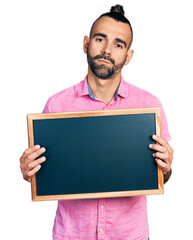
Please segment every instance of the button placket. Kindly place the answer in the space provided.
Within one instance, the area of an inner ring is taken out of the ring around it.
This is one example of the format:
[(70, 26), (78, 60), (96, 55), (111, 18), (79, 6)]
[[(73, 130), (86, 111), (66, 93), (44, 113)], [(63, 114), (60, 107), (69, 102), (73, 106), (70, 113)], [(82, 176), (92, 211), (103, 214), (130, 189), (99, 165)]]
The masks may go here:
[(99, 199), (98, 212), (98, 240), (105, 240), (106, 238), (105, 230), (106, 216), (106, 199)]
[(103, 110), (111, 109), (112, 107), (116, 102), (117, 101), (113, 98), (110, 102), (109, 104), (104, 106)]

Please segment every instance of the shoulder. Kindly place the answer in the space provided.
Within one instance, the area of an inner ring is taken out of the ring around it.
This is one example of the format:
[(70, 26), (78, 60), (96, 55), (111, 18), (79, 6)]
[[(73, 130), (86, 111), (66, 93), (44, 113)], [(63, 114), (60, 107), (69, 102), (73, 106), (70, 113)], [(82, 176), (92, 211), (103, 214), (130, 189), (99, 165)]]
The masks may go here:
[(77, 84), (63, 90), (57, 93), (56, 93), (49, 98), (44, 109), (43, 113), (53, 112), (57, 111), (56, 108), (67, 101), (73, 101), (73, 99), (77, 96), (78, 92), (81, 87), (82, 83), (82, 81)]
[(129, 100), (137, 101), (138, 102), (142, 104), (146, 105), (149, 106), (153, 106), (151, 107), (158, 105), (156, 106), (160, 106), (161, 104), (160, 100), (153, 94), (152, 93), (137, 86), (131, 84), (123, 80), (123, 84), (125, 89), (127, 89), (127, 96)]
[(129, 107), (137, 108), (142, 107), (142, 108), (153, 107), (159, 107), (161, 112), (161, 121), (162, 137), (168, 141), (172, 138), (171, 137), (168, 130), (168, 126), (167, 121), (164, 110), (162, 104), (158, 98), (156, 96), (149, 92), (145, 90), (135, 86), (126, 82), (125, 83), (125, 89), (127, 89), (128, 96), (127, 97), (127, 102), (129, 103)]

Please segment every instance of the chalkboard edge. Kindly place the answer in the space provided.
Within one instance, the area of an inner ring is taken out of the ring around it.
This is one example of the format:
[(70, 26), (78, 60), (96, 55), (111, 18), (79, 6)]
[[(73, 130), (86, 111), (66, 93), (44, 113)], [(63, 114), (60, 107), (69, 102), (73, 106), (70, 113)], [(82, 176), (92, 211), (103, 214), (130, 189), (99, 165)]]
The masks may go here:
[[(33, 115), (32, 117), (29, 113), (27, 116), (28, 135), (28, 143), (29, 147), (33, 147), (34, 145), (34, 138), (33, 123)], [(31, 185), (31, 194), (32, 200), (33, 202), (36, 198), (37, 196), (37, 187), (36, 178), (36, 174), (32, 176)]]
[(88, 199), (109, 198), (128, 197), (138, 196), (149, 195), (157, 195), (165, 193), (163, 191), (163, 190), (160, 185), (159, 185), (158, 189), (145, 190), (127, 191), (115, 192), (91, 193), (77, 194), (73, 194), (55, 195), (37, 196), (37, 195), (31, 200), (34, 201), (40, 201), (65, 200), (69, 200)]
[(138, 108), (120, 109), (116, 109), (100, 110), (84, 111), (68, 112), (44, 113), (28, 114), (28, 119), (33, 120), (47, 119), (64, 118), (70, 118), (96, 116), (102, 116), (123, 115), (134, 114), (138, 114), (155, 113), (155, 114), (159, 113), (160, 109), (159, 107), (154, 107), (150, 108)]
[[(162, 136), (161, 127), (161, 113), (160, 108), (156, 110), (155, 114), (156, 130), (156, 135), (158, 136)], [(158, 182), (158, 186), (161, 192), (164, 193), (164, 178), (162, 170), (158, 167), (157, 166)], [(160, 143), (155, 143), (158, 144)]]

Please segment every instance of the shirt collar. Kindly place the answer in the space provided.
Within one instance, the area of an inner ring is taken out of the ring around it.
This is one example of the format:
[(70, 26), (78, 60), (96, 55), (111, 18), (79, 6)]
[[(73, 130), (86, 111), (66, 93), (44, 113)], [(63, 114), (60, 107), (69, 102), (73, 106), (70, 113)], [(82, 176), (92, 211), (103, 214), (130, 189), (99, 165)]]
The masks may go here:
[(128, 87), (128, 83), (124, 80), (122, 76), (121, 77), (121, 81), (119, 86), (117, 90), (118, 90), (118, 95), (119, 95), (124, 98), (127, 98), (128, 94), (128, 89), (129, 91)]
[[(89, 95), (91, 99), (95, 99), (95, 97), (92, 93), (89, 86), (87, 80), (87, 76), (88, 76), (87, 74), (85, 78), (81, 83), (81, 84), (80, 88), (78, 92), (79, 96)], [(121, 81), (116, 91), (115, 96), (115, 101), (117, 101), (118, 95), (119, 95), (124, 98), (126, 98), (128, 95), (128, 88), (127, 84), (124, 80), (123, 77), (121, 77)]]
[(89, 95), (91, 99), (95, 100), (95, 97), (92, 93), (89, 85), (87, 81), (87, 84)]
[(87, 81), (87, 74), (85, 78), (80, 84), (80, 88), (78, 90), (78, 95), (80, 96), (89, 95), (89, 93)]

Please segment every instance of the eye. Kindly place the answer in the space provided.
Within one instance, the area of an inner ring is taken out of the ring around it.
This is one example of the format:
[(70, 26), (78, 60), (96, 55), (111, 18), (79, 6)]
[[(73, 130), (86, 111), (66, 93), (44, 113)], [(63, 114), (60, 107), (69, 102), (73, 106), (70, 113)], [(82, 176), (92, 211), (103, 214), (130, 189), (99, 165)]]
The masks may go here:
[(104, 40), (101, 38), (96, 38), (96, 41), (101, 42)]
[(117, 43), (116, 46), (117, 47), (122, 49), (123, 47), (121, 44)]

